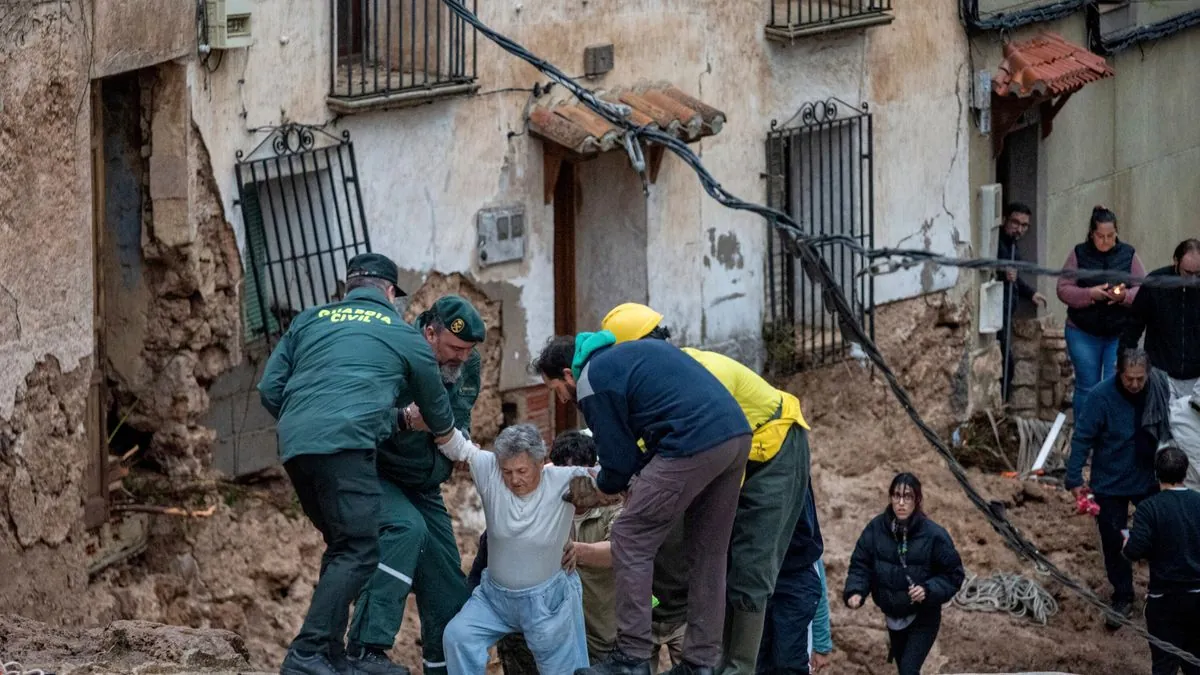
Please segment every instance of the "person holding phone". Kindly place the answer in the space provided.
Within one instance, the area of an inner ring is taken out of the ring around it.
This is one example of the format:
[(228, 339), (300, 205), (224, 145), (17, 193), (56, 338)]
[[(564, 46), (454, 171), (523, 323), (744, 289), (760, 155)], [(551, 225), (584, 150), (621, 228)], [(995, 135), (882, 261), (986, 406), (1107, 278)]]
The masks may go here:
[[(1123, 333), (1127, 331), (1132, 317), (1129, 309), (1139, 290), (1120, 282), (1109, 283), (1099, 279), (1062, 276), (1057, 283), (1057, 296), (1068, 306), (1065, 333), (1068, 352), (1075, 374), (1075, 389), (1073, 399), (1074, 419), (1078, 420), (1085, 396), (1100, 382), (1115, 375), (1117, 353)], [(1104, 270), (1140, 277), (1145, 276), (1145, 270), (1133, 246), (1118, 240), (1117, 217), (1110, 209), (1098, 205), (1092, 210), (1086, 240), (1075, 246), (1062, 266), (1066, 270)]]

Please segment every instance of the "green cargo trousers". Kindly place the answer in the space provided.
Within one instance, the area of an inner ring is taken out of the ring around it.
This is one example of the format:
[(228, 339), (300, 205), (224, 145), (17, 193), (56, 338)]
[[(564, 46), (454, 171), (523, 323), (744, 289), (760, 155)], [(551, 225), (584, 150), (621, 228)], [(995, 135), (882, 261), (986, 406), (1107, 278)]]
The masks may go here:
[(363, 647), (390, 650), (401, 626), (409, 589), (414, 590), (421, 624), (424, 672), (431, 675), (447, 672), (442, 644), (444, 628), (468, 599), (468, 593), (450, 517), (438, 486), (421, 490), (405, 489), (386, 479), (381, 479), (380, 511), (378, 517), (380, 554), (378, 568), (358, 598), (348, 640), (351, 654)]
[(810, 453), (806, 429), (793, 424), (777, 454), (766, 463), (748, 462), (745, 480), (740, 493), (729, 549), (726, 614), (722, 664), (718, 671), (723, 675), (753, 675), (756, 670), (757, 658), (764, 626), (767, 603), (774, 591), (776, 580), (794, 530), (805, 506), (810, 474)]

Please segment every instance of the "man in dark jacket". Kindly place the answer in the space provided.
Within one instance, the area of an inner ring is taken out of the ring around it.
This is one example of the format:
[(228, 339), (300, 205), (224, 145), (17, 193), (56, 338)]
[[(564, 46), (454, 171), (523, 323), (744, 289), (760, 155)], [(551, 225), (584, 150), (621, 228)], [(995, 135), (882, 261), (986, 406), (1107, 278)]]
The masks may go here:
[[(1005, 282), (1004, 293), (1004, 323), (998, 337), (1004, 358), (1005, 370), (1003, 375), (1002, 390), (1006, 402), (1010, 394), (1015, 360), (1007, 349), (1006, 341), (1009, 333), (1008, 329), (1012, 319), (1012, 311), (1015, 306), (1015, 299), (1012, 294), (1014, 288), (1018, 297), (1042, 306), (1046, 306), (1046, 298), (1041, 294), (1027, 281), (1020, 276), (1015, 268), (997, 272), (997, 280)], [(1026, 233), (1031, 225), (1032, 211), (1028, 206), (1020, 202), (1011, 202), (1004, 207), (1004, 221), (999, 234), (997, 249), (997, 259), (1002, 260), (1021, 261), (1021, 256), (1018, 247), (1018, 242)]]
[[(1134, 597), (1132, 567), (1121, 554), (1122, 530), (1127, 527), (1129, 506), (1138, 504), (1158, 490), (1152, 467), (1158, 443), (1151, 431), (1143, 425), (1149, 364), (1146, 353), (1139, 349), (1124, 349), (1118, 355), (1117, 376), (1103, 381), (1087, 395), (1073, 434), (1065, 484), (1077, 498), (1083, 493), (1083, 466), (1091, 456), (1091, 472), (1088, 484), (1100, 509), (1097, 521), (1108, 580), (1113, 585), (1112, 606), (1120, 615), (1131, 616)], [(1109, 628), (1119, 628), (1119, 624), (1109, 621)]]
[[(380, 557), (378, 569), (358, 599), (350, 631), (348, 649), (353, 666), (370, 675), (407, 675), (408, 669), (392, 664), (386, 656), (402, 623), (405, 605), (410, 589), (416, 594), (422, 636), (423, 672), (434, 675), (446, 673), (442, 636), (445, 627), (466, 601), (468, 594), (450, 516), (444, 504), (440, 486), (452, 475), (453, 463), (437, 450), (432, 435), (419, 427), (397, 433), (380, 448), (377, 464), (382, 488), (379, 537)], [(446, 295), (417, 317), (415, 324), (435, 354), (457, 427), (469, 439), (472, 409), (480, 390), (481, 357), (475, 347), (485, 339), (486, 327), (476, 308), (458, 295)], [(423, 427), (418, 410), (412, 409), (409, 416), (414, 426)], [(400, 400), (398, 406), (410, 404), (409, 400)]]
[[(1200, 659), (1200, 493), (1186, 488), (1183, 483), (1189, 467), (1187, 456), (1179, 448), (1169, 447), (1158, 453), (1154, 468), (1162, 490), (1141, 504), (1136, 510), (1131, 530), (1122, 552), (1129, 561), (1149, 559), (1150, 578), (1145, 613), (1147, 629), (1153, 636), (1176, 646)], [(1153, 675), (1175, 675), (1181, 667), (1186, 675), (1200, 675), (1200, 667), (1185, 663), (1180, 659), (1152, 645)]]
[(348, 671), (343, 642), (351, 603), (374, 571), (379, 558), (377, 519), (380, 490), (375, 461), (377, 447), (395, 432), (402, 417), (396, 407), (397, 400), (417, 400), (438, 442), (464, 442), (453, 426), (454, 418), (431, 349), (417, 331), (403, 321), (392, 304), (398, 294), (396, 265), (380, 254), (362, 254), (350, 260), (347, 269), (347, 295), (342, 301), (308, 309), (296, 317), (271, 354), (258, 387), (263, 405), (276, 419), (282, 463), (295, 488), (303, 511), (322, 533), (327, 544), (320, 575), (303, 627), (291, 646), (282, 667), (282, 675), (329, 675)]
[(1167, 373), (1172, 381), (1173, 394), (1176, 398), (1190, 396), (1200, 378), (1200, 239), (1188, 239), (1178, 245), (1174, 253), (1172, 265), (1155, 270), (1147, 278), (1183, 278), (1193, 280), (1197, 285), (1174, 288), (1142, 286), (1132, 304), (1132, 320), (1122, 339), (1125, 346), (1135, 346), (1145, 332), (1145, 349), (1153, 366)]
[(635, 474), (639, 477), (610, 536), (616, 588), (617, 647), (609, 660), (575, 672), (579, 675), (649, 675), (652, 645), (651, 604), (654, 558), (674, 521), (687, 512), (685, 527), (691, 562), (687, 629), (682, 662), (670, 671), (671, 675), (710, 674), (720, 659), (725, 607), (727, 554), (741, 481), (750, 450), (751, 430), (745, 416), (726, 388), (700, 362), (663, 340), (640, 340), (618, 344), (610, 331), (553, 338), (536, 361), (536, 368), (561, 402), (576, 402), (596, 439), (600, 467), (595, 484), (608, 495), (627, 491)]

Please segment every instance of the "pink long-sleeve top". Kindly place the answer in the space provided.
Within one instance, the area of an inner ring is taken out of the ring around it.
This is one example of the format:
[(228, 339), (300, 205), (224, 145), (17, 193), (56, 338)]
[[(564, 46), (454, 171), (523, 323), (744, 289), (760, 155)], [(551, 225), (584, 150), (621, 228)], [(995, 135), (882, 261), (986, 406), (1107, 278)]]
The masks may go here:
[[(1079, 286), (1076, 279), (1064, 277), (1059, 277), (1057, 283), (1057, 295), (1059, 299), (1070, 307), (1078, 309), (1087, 307), (1095, 303), (1090, 294), (1090, 288)], [(1144, 277), (1146, 273), (1143, 264), (1135, 252), (1131, 265), (1130, 274), (1135, 277)], [(1062, 267), (1067, 270), (1077, 270), (1079, 265), (1073, 248)], [(1140, 287), (1134, 286), (1124, 294), (1121, 304), (1128, 305), (1132, 303)]]

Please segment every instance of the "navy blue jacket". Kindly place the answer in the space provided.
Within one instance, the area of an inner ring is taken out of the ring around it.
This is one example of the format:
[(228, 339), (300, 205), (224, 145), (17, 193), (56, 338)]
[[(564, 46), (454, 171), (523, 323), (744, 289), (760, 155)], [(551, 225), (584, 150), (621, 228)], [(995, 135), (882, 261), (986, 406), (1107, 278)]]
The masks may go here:
[(788, 549), (781, 565), (780, 574), (781, 578), (808, 570), (823, 554), (823, 539), (820, 528), (810, 479), (804, 510), (797, 523), (789, 543)]
[[(905, 555), (901, 555), (902, 541), (897, 539), (891, 528), (893, 517), (890, 505), (885, 512), (875, 517), (862, 532), (851, 558), (844, 590), (844, 601), (848, 602), (854, 594), (865, 598), (868, 593), (886, 616), (901, 618), (917, 613), (939, 613), (942, 605), (952, 600), (963, 584), (965, 573), (961, 559), (948, 532), (919, 512), (912, 517), (906, 540), (907, 548)], [(926, 597), (923, 602), (914, 604), (908, 594), (909, 582), (925, 588)]]
[[(597, 486), (606, 493), (613, 494), (624, 490), (632, 477), (656, 455), (667, 457), (685, 457), (705, 451), (733, 438), (752, 433), (744, 414), (728, 390), (698, 361), (673, 345), (661, 340), (639, 340), (602, 348), (591, 355), (580, 373), (577, 383), (578, 404), (595, 438), (601, 471), (597, 477)], [(639, 438), (645, 443), (645, 453), (638, 446)]]
[(1092, 466), (1089, 485), (1094, 494), (1105, 496), (1140, 496), (1155, 492), (1158, 486), (1153, 469), (1155, 445), (1144, 440), (1139, 444), (1138, 435), (1146, 433), (1142, 426), (1137, 407), (1119, 389), (1116, 376), (1101, 382), (1089, 393), (1081, 406), (1071, 443), (1071, 451), (1067, 464), (1065, 486), (1069, 489), (1083, 485), (1082, 470), (1090, 455)]

